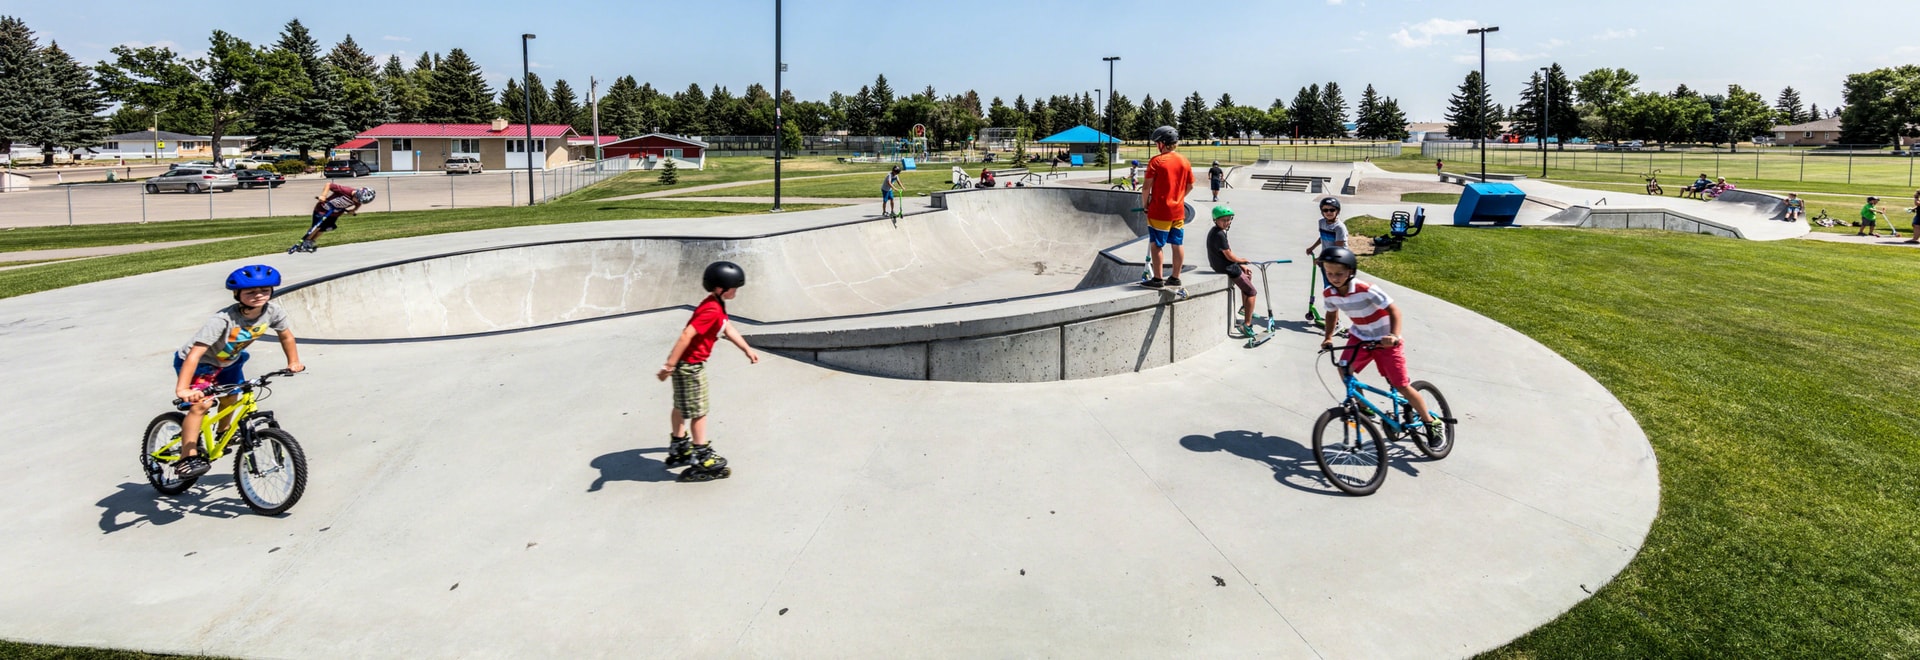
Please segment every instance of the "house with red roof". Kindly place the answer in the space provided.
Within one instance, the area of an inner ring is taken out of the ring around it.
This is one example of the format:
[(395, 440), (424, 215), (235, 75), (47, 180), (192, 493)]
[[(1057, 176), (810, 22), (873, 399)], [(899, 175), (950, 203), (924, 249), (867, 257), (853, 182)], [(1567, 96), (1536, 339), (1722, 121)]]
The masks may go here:
[(642, 160), (641, 169), (652, 169), (659, 166), (662, 159), (672, 159), (677, 161), (676, 167), (690, 167), (704, 170), (704, 153), (710, 144), (697, 139), (661, 133), (650, 133), (645, 135), (618, 140), (603, 145), (604, 158), (636, 158)]
[(489, 170), (518, 170), (527, 168), (530, 154), (534, 170), (546, 169), (565, 165), (574, 156), (568, 142), (579, 137), (572, 127), (564, 124), (536, 124), (532, 126), (532, 142), (527, 141), (527, 126), (497, 119), (489, 124), (451, 124), (389, 123), (361, 132), (355, 138), (333, 148), (336, 157), (347, 156), (366, 162), (385, 172), (442, 170), (447, 159), (457, 156), (478, 158), (483, 168)]

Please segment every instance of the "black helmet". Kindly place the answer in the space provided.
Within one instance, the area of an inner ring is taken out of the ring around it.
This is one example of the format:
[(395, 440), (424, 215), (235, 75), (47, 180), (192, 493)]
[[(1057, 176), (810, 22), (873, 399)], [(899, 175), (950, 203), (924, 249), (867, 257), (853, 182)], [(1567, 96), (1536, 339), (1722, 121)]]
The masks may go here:
[(1340, 211), (1342, 207), (1341, 203), (1337, 198), (1330, 196), (1322, 198), (1319, 202), (1319, 207), (1322, 208), (1331, 207), (1337, 211)]
[(702, 281), (704, 290), (711, 292), (715, 288), (735, 289), (743, 287), (746, 282), (746, 277), (743, 269), (737, 264), (727, 261), (718, 261), (709, 265), (704, 271)]
[(1151, 141), (1158, 144), (1176, 144), (1178, 141), (1178, 134), (1176, 129), (1171, 126), (1161, 126), (1151, 131)]
[(1323, 249), (1316, 261), (1323, 263), (1336, 263), (1344, 265), (1351, 269), (1357, 269), (1357, 256), (1349, 248), (1335, 246)]

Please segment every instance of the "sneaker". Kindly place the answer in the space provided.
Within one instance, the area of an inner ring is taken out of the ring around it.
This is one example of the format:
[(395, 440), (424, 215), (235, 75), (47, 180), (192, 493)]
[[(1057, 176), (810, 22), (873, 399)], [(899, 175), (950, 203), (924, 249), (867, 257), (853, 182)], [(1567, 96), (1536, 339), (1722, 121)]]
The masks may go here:
[(1236, 325), (1234, 338), (1251, 338), (1255, 336), (1256, 332), (1252, 326), (1246, 325)]
[(1181, 278), (1177, 277), (1172, 277), (1166, 278), (1165, 283), (1167, 286), (1178, 287), (1182, 286)]
[(1160, 278), (1150, 278), (1142, 282), (1141, 286), (1148, 288), (1157, 289), (1162, 288), (1166, 285), (1166, 281)]

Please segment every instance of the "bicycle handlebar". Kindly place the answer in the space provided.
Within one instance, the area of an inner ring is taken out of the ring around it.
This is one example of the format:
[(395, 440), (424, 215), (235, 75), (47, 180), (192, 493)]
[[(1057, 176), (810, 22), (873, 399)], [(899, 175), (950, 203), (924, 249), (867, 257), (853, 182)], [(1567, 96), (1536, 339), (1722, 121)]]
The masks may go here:
[[(205, 398), (215, 398), (223, 396), (245, 389), (266, 386), (273, 378), (288, 377), (301, 373), (285, 369), (266, 373), (238, 384), (216, 385), (202, 390)], [(187, 403), (184, 399), (177, 398), (172, 401), (176, 407)]]

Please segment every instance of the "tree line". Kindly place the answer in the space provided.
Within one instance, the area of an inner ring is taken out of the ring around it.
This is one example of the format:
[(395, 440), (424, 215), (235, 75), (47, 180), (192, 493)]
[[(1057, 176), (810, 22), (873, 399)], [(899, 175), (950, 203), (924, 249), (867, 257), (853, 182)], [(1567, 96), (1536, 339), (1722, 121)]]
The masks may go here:
[[(49, 163), (56, 148), (76, 150), (99, 145), (106, 135), (155, 129), (211, 136), (253, 135), (253, 147), (322, 151), (382, 122), (481, 123), (497, 118), (522, 121), (530, 101), (534, 123), (570, 125), (583, 134), (593, 131), (593, 105), (598, 105), (600, 133), (630, 137), (656, 131), (687, 135), (779, 135), (791, 146), (800, 134), (908, 135), (914, 125), (926, 126), (934, 149), (963, 145), (983, 127), (1027, 129), (1037, 138), (1085, 124), (1126, 140), (1145, 140), (1155, 126), (1173, 125), (1189, 140), (1263, 137), (1404, 139), (1407, 120), (1397, 101), (1368, 85), (1351, 108), (1338, 82), (1302, 86), (1290, 101), (1275, 99), (1265, 108), (1239, 104), (1226, 92), (1210, 103), (1197, 91), (1177, 101), (1145, 95), (1139, 102), (1110, 89), (1103, 100), (1086, 93), (984, 100), (973, 90), (943, 95), (930, 86), (916, 93), (898, 94), (884, 74), (852, 94), (833, 92), (824, 100), (800, 100), (782, 91), (784, 125), (775, 130), (773, 95), (756, 83), (737, 93), (719, 84), (666, 92), (628, 76), (618, 77), (591, 103), (567, 80), (511, 79), (496, 93), (485, 80), (477, 63), (460, 48), (420, 55), (410, 65), (394, 55), (379, 63), (348, 34), (326, 52), (298, 18), (287, 22), (273, 44), (253, 44), (221, 30), (212, 31), (205, 54), (191, 59), (166, 47), (114, 47), (111, 59), (86, 67), (52, 43), (41, 46), (22, 20), (0, 15), (0, 149), (19, 142), (40, 146)], [(1448, 102), (1448, 133), (1459, 138), (1496, 138), (1504, 121), (1518, 135), (1660, 142), (1738, 142), (1769, 131), (1777, 123), (1792, 124), (1835, 115), (1842, 119), (1842, 142), (1883, 145), (1920, 127), (1920, 65), (1881, 69), (1846, 77), (1844, 106), (1823, 112), (1816, 105), (1802, 110), (1800, 94), (1789, 86), (1768, 106), (1759, 94), (1733, 84), (1723, 93), (1679, 87), (1672, 91), (1640, 90), (1638, 76), (1624, 69), (1598, 68), (1573, 79), (1556, 63), (1530, 76), (1511, 109), (1495, 103), (1478, 71), (1470, 72)]]
[(1478, 71), (1471, 71), (1450, 98), (1446, 118), (1449, 136), (1466, 139), (1491, 139), (1500, 135), (1502, 122), (1511, 122), (1507, 130), (1522, 137), (1546, 136), (1564, 143), (1576, 137), (1600, 141), (1639, 140), (1658, 143), (1663, 150), (1669, 143), (1727, 144), (1736, 151), (1739, 142), (1770, 134), (1775, 126), (1801, 124), (1825, 118), (1841, 118), (1840, 144), (1881, 145), (1895, 142), (1898, 136), (1920, 136), (1920, 66), (1909, 65), (1849, 75), (1843, 86), (1844, 106), (1824, 112), (1816, 105), (1804, 105), (1799, 91), (1789, 85), (1780, 91), (1771, 106), (1761, 94), (1733, 83), (1723, 92), (1693, 90), (1683, 83), (1671, 91), (1639, 90), (1639, 76), (1623, 68), (1597, 68), (1571, 80), (1557, 62), (1544, 73), (1534, 71), (1519, 93), (1519, 102), (1509, 110), (1495, 103)]

